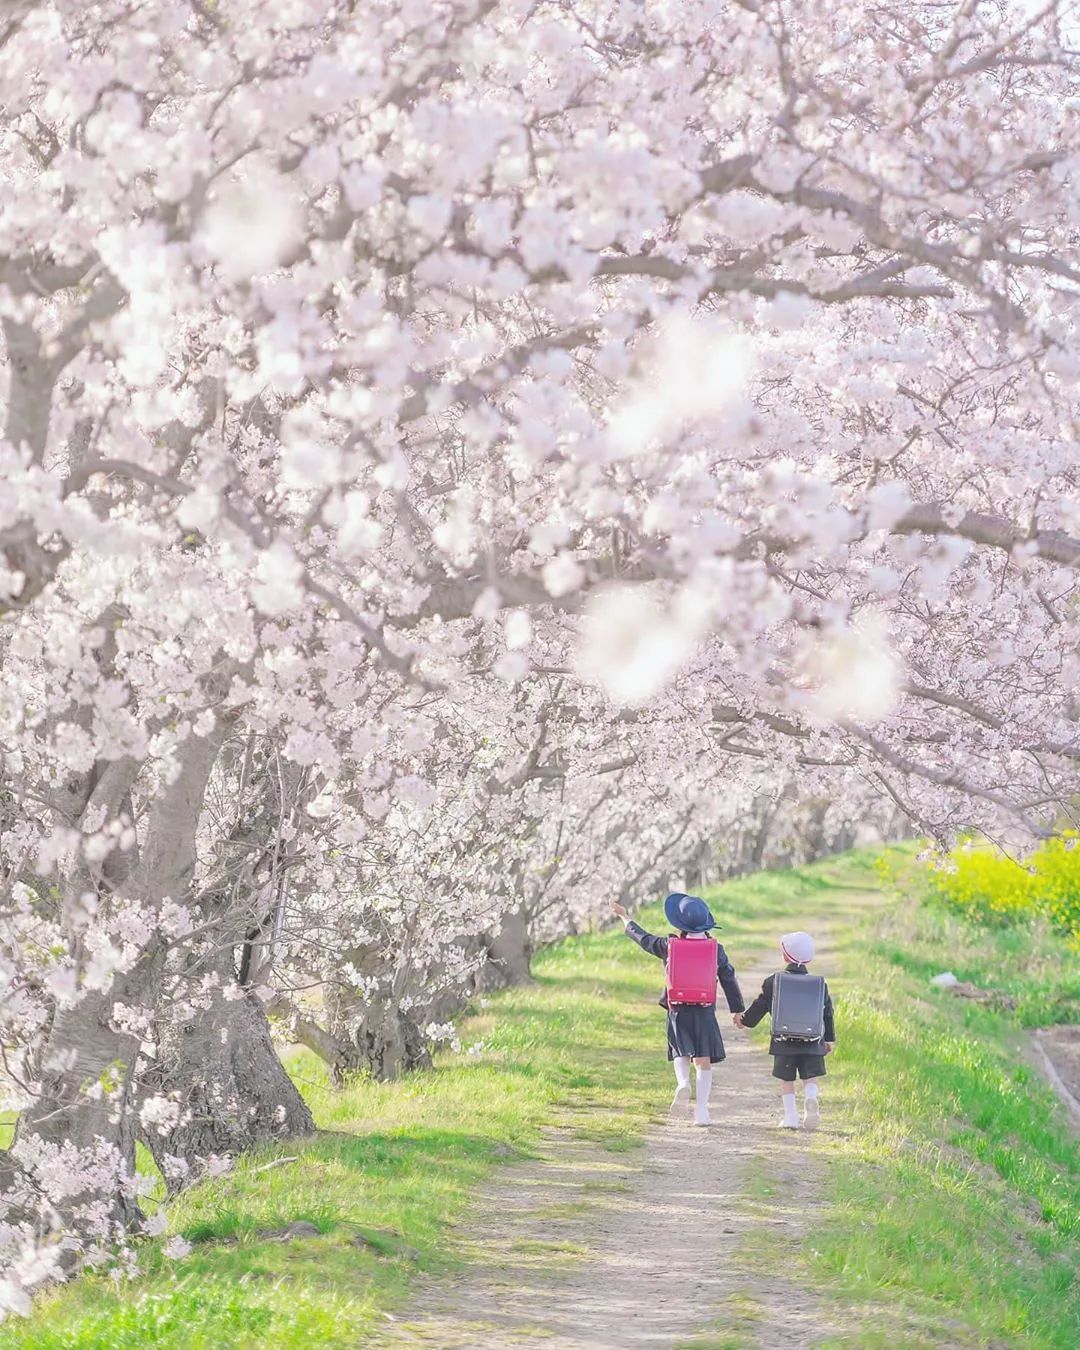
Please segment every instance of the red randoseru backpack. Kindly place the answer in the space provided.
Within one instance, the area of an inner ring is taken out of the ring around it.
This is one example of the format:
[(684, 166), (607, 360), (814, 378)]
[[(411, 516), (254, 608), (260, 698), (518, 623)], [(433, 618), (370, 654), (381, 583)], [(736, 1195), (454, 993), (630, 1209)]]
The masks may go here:
[(682, 1005), (714, 1005), (717, 1000), (717, 975), (718, 945), (715, 939), (684, 938), (672, 936), (668, 939), (666, 969), (667, 975), (667, 999), (669, 1006)]

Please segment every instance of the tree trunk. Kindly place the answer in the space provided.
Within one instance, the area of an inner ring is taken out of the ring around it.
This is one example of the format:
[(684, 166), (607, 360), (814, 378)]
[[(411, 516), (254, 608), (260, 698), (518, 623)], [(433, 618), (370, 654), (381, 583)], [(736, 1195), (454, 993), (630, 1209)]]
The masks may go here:
[[(162, 1130), (152, 1126), (141, 1135), (163, 1173), (170, 1192), (176, 1192), (197, 1174), (198, 1161), (212, 1155), (233, 1155), (269, 1142), (311, 1134), (315, 1130), (311, 1113), (280, 1061), (271, 1039), (269, 1023), (262, 1004), (250, 989), (227, 999), (221, 988), (214, 990), (209, 1008), (198, 1010), (190, 1020), (171, 1024), (162, 1030), (157, 1059), (142, 1077), (142, 1090), (148, 1094), (175, 1095), (182, 1111), (178, 1123)], [(230, 948), (219, 953), (214, 963), (222, 972), (226, 992), (239, 992), (232, 973), (232, 953)], [(182, 1158), (187, 1168), (178, 1167), (169, 1158)]]
[(760, 799), (755, 804), (761, 812), (755, 829), (751, 837), (746, 865), (748, 870), (757, 871), (763, 867), (768, 842), (775, 811), (768, 802)]
[[(470, 991), (490, 991), (529, 980), (532, 945), (528, 924), (523, 910), (507, 914), (488, 945), (485, 958), (469, 984), (452, 985), (423, 1002), (415, 1000), (407, 1013), (401, 1010), (401, 992), (387, 994), (370, 1004), (342, 985), (329, 984), (324, 991), (326, 1027), (292, 1009), (283, 998), (275, 1007), (292, 1019), (292, 1034), (327, 1063), (332, 1081), (340, 1087), (354, 1073), (368, 1073), (380, 1080), (394, 1079), (411, 1070), (431, 1065), (431, 1051), (422, 1027), (429, 1021), (449, 1021), (467, 1005)], [(375, 974), (384, 958), (383, 948), (356, 948), (344, 954), (349, 963), (365, 974)], [(420, 990), (438, 985), (437, 972), (413, 973)], [(484, 938), (467, 939), (466, 950), (483, 951)]]
[(797, 861), (810, 861), (824, 856), (827, 849), (827, 842), (825, 832), (825, 819), (829, 804), (824, 801), (810, 803), (807, 813), (807, 822), (802, 840), (804, 857)]
[[(88, 1236), (108, 1241), (118, 1238), (125, 1229), (137, 1225), (141, 1217), (132, 1185), (135, 1171), (134, 1074), (139, 1052), (139, 1038), (115, 1030), (110, 1022), (115, 1003), (141, 1007), (151, 987), (160, 961), (152, 954), (114, 984), (108, 994), (88, 994), (72, 1009), (59, 1009), (53, 1019), (45, 1065), (35, 1101), (19, 1116), (13, 1147), (14, 1157), (42, 1200), (33, 1222), (40, 1233), (52, 1227), (72, 1228)], [(58, 1166), (64, 1177), (58, 1184), (52, 1179)]]
[(505, 913), (499, 928), (489, 946), (486, 961), (478, 974), (475, 986), (478, 991), (485, 992), (524, 983), (530, 979), (532, 944), (527, 918), (522, 910)]
[(267, 1010), (286, 1019), (290, 1034), (295, 1042), (311, 1050), (329, 1067), (332, 1080), (340, 1087), (342, 1081), (338, 1068), (338, 1061), (347, 1055), (345, 1050), (326, 1029), (312, 1019), (298, 1012), (286, 997), (277, 994)]
[(330, 1067), (333, 1080), (340, 1085), (352, 1074), (365, 1071), (380, 1080), (393, 1080), (412, 1069), (429, 1065), (432, 1058), (419, 1020), (429, 1021), (422, 1008), (415, 1017), (401, 1008), (409, 967), (402, 964), (387, 982), (386, 948), (371, 944), (346, 950), (342, 957), (363, 976), (379, 978), (385, 986), (370, 1003), (344, 984), (331, 981), (323, 988), (327, 1031), (337, 1050)]
[(386, 995), (373, 1003), (365, 1004), (348, 991), (340, 989), (327, 989), (326, 1001), (330, 1034), (337, 1048), (335, 1062), (330, 1066), (333, 1080), (340, 1085), (352, 1074), (365, 1071), (378, 1080), (392, 1080), (413, 1069), (430, 1066), (430, 1050), (421, 1026), (398, 1006), (398, 999)]
[[(117, 1029), (119, 1008), (153, 1011), (164, 958), (161, 942), (154, 937), (132, 969), (116, 975), (108, 991), (87, 993), (70, 1009), (58, 1009), (51, 1025), (36, 1100), (19, 1118), (13, 1148), (16, 1162), (41, 1194), (37, 1226), (60, 1226), (86, 1238), (112, 1238), (141, 1218), (131, 1184), (135, 1168), (134, 1077), (140, 1050), (140, 1037)], [(226, 730), (221, 725), (212, 737), (188, 739), (180, 750), (181, 771), (150, 805), (142, 850), (132, 871), (122, 879), (127, 893), (152, 910), (167, 896), (181, 898), (188, 893), (195, 864), (195, 834), (206, 786)], [(103, 772), (90, 798), (108, 796), (110, 811), (130, 788), (137, 766), (113, 761)], [(76, 894), (86, 887), (84, 877), (69, 878), (68, 891)], [(113, 855), (126, 874), (122, 854)]]

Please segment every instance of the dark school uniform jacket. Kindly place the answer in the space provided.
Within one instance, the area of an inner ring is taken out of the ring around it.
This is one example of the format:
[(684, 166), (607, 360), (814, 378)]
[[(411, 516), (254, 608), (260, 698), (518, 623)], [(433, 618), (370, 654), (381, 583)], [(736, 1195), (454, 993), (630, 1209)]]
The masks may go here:
[[(717, 968), (718, 980), (727, 1000), (729, 1010), (733, 1013), (742, 1012), (746, 1005), (732, 965), (722, 945), (717, 944)], [(668, 937), (649, 934), (633, 920), (626, 925), (626, 934), (645, 951), (666, 962), (668, 942)], [(666, 989), (659, 1000), (660, 1006), (668, 1008)]]
[[(826, 1042), (835, 1043), (835, 1035), (833, 1007), (830, 995), (826, 984), (824, 1004), (824, 1036), (820, 1041), (793, 1043), (771, 1038), (769, 1053), (775, 1055), (824, 1055)], [(775, 975), (770, 974), (763, 982), (762, 990), (745, 1012), (743, 1020), (746, 1027), (755, 1027), (766, 1015), (771, 1014)], [(799, 963), (790, 963), (786, 967), (787, 973), (808, 974), (807, 965)]]

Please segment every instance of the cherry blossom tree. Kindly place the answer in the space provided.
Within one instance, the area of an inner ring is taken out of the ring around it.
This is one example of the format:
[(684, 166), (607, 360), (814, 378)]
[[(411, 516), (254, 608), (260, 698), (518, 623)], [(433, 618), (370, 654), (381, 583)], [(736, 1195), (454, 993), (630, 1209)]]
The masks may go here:
[[(279, 5), (19, 0), (0, 18), (0, 323), (3, 327), (0, 540), (0, 1049), (19, 1128), (1, 1163), (0, 1308), (26, 1309), (29, 1288), (139, 1224), (133, 1142), (141, 1130), (174, 1186), (214, 1158), (311, 1125), (272, 1048), (268, 1009), (337, 1067), (395, 1072), (425, 1058), (428, 1032), (474, 983), (520, 967), (533, 943), (590, 923), (604, 894), (636, 897), (711, 860), (722, 840), (750, 837), (777, 801), (786, 827), (815, 801), (839, 802), (821, 837), (886, 811), (943, 840), (968, 826), (1011, 837), (1053, 831), (1074, 809), (1077, 733), (1077, 70), (1064, 4), (790, 5), (457, 0)], [(304, 1001), (312, 982), (329, 993), (322, 1019)]]

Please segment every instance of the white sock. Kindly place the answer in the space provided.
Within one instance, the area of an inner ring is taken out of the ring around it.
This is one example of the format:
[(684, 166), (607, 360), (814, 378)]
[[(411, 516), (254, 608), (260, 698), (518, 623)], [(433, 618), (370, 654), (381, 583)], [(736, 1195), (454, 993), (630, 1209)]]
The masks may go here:
[(782, 1097), (784, 1113), (784, 1124), (788, 1126), (798, 1126), (798, 1120), (796, 1099), (794, 1093), (783, 1093)]
[(819, 1097), (817, 1082), (810, 1081), (805, 1084), (805, 1095), (808, 1100), (815, 1100)]
[(713, 1072), (711, 1066), (707, 1068), (697, 1067), (695, 1119), (698, 1123), (706, 1123), (710, 1122), (709, 1101), (711, 1091)]
[(685, 1056), (673, 1057), (672, 1062), (678, 1089), (689, 1089), (690, 1083), (690, 1058)]

